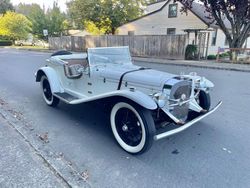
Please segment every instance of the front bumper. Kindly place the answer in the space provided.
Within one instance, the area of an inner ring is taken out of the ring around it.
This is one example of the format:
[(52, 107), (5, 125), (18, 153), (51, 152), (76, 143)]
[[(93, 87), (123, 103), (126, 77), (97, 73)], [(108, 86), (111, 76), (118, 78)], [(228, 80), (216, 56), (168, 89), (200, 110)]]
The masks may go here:
[(222, 101), (220, 101), (216, 106), (209, 111), (202, 115), (186, 123), (178, 128), (165, 132), (155, 135), (154, 138), (155, 140), (159, 140), (170, 136), (178, 133), (183, 131), (191, 126), (197, 122), (201, 120), (207, 116), (211, 114), (219, 108), (219, 107), (222, 103)]

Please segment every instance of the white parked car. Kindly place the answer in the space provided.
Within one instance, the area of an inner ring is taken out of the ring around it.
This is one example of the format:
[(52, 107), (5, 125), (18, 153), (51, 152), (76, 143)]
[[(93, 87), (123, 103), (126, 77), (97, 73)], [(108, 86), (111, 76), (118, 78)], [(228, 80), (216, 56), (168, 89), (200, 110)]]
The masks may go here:
[(128, 47), (108, 47), (106, 48), (92, 48), (88, 49), (87, 53), (75, 54), (65, 51), (60, 51), (53, 54), (47, 61), (46, 65), (38, 70), (36, 74), (36, 81), (41, 83), (43, 97), (46, 103), (50, 106), (57, 106), (60, 100), (69, 104), (78, 104), (101, 99), (110, 107), (110, 123), (113, 134), (119, 145), (126, 151), (132, 154), (142, 153), (148, 150), (151, 146), (154, 140), (158, 140), (172, 135), (181, 132), (215, 111), (223, 102), (219, 102), (214, 108), (210, 110), (210, 100), (209, 91), (214, 86), (212, 82), (203, 77), (198, 76), (194, 73), (187, 75), (176, 75), (134, 65), (131, 58)]
[(27, 40), (19, 40), (15, 41), (15, 45), (20, 46), (35, 46), (36, 44), (36, 43), (33, 39), (29, 39)]

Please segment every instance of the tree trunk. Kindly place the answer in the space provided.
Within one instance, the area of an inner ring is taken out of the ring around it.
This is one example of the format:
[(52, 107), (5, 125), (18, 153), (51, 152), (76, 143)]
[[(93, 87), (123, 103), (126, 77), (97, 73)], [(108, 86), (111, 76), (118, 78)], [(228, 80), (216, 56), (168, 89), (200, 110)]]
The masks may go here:
[[(238, 53), (241, 51), (237, 50), (230, 50), (230, 60), (234, 62), (238, 61), (237, 60)], [(240, 40), (237, 40), (229, 42), (229, 48), (236, 48), (237, 49), (242, 47), (243, 46), (239, 43), (241, 42), (237, 42)]]
[(114, 28), (112, 28), (112, 35), (116, 35), (115, 34), (116, 29)]

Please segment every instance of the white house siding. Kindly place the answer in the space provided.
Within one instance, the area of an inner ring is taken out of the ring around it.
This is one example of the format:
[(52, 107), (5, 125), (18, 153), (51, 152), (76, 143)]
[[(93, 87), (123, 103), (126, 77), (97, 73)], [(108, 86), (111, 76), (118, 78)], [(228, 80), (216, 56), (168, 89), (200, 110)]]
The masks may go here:
[(135, 36), (136, 35), (166, 35), (167, 33), (167, 28), (176, 28), (176, 34), (185, 34), (184, 29), (206, 29), (207, 25), (203, 22), (191, 12), (189, 11), (187, 16), (185, 13), (181, 13), (179, 9), (183, 6), (179, 3), (177, 3), (178, 5), (178, 10), (177, 17), (173, 18), (168, 18), (168, 16), (169, 4), (173, 3), (173, 0), (172, 2), (167, 4), (162, 11), (146, 16), (132, 22), (126, 24), (118, 28), (118, 34), (121, 35), (127, 35), (129, 31), (134, 31)]
[[(186, 29), (208, 29), (208, 26), (195, 15), (192, 12), (188, 11), (188, 14), (182, 13), (180, 11), (182, 4), (176, 2), (178, 5), (178, 10), (177, 17), (173, 18), (168, 18), (169, 5), (175, 2), (171, 1), (161, 10), (157, 12), (138, 19), (132, 22), (130, 22), (118, 28), (118, 35), (128, 35), (128, 31), (133, 31), (135, 35), (167, 35), (167, 28), (176, 28), (176, 34), (188, 34), (183, 31)], [(229, 46), (225, 44), (225, 36), (222, 30), (218, 29), (217, 33), (216, 44), (212, 46), (212, 31), (203, 31), (206, 32), (210, 32), (210, 38), (208, 44), (208, 54), (217, 54), (217, 52), (219, 47), (224, 48), (228, 48)], [(160, 9), (167, 1), (162, 2), (150, 5), (148, 7), (146, 10), (148, 12), (152, 12)], [(189, 44), (194, 43), (195, 37), (194, 33), (190, 33), (189, 38)], [(246, 48), (250, 48), (250, 38), (248, 38), (247, 44)]]
[(229, 46), (227, 45), (225, 45), (226, 38), (222, 30), (220, 29), (218, 29), (217, 32), (216, 44), (213, 47), (212, 42), (212, 32), (214, 31), (210, 32), (210, 38), (209, 42), (208, 55), (213, 54), (213, 55), (217, 54), (218, 50), (219, 47), (224, 48), (229, 48)]
[[(210, 38), (209, 42), (208, 55), (211, 54), (215, 55), (216, 53), (217, 55), (218, 49), (219, 48), (230, 48), (228, 47), (230, 46), (225, 44), (226, 38), (226, 37), (221, 29), (218, 29), (217, 32), (216, 46), (215, 44), (213, 47), (212, 42), (212, 32), (210, 32)], [(245, 46), (246, 48), (250, 48), (250, 36), (247, 40), (245, 45), (243, 45), (243, 49)]]
[[(249, 48), (250, 48), (250, 37), (248, 37), (244, 46), (244, 47)], [(250, 51), (249, 50), (249, 52), (250, 52)]]

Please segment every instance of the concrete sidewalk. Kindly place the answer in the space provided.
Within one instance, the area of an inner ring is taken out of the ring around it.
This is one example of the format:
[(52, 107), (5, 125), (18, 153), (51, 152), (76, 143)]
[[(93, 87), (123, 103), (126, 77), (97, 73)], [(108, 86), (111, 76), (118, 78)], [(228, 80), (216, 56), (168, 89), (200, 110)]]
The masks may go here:
[(44, 187), (48, 188), (51, 187), (67, 187), (50, 169), (44, 160), (36, 154), (36, 151), (31, 147), (19, 133), (0, 116), (0, 187), (37, 187), (35, 188)]
[(203, 68), (218, 69), (225, 70), (229, 70), (246, 72), (250, 72), (250, 64), (240, 64), (222, 63), (218, 63), (214, 61), (196, 61), (178, 60), (161, 59), (153, 58), (135, 57), (133, 57), (133, 60), (139, 62), (155, 63), (172, 65), (181, 66), (186, 66)]

